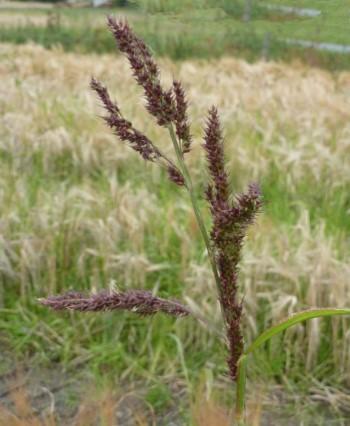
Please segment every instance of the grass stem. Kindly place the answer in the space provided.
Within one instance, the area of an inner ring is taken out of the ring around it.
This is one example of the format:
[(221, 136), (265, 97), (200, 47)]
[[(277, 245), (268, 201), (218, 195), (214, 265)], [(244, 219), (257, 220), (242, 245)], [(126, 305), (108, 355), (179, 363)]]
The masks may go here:
[(240, 426), (244, 426), (245, 424), (244, 416), (245, 410), (245, 402), (246, 380), (246, 375), (247, 355), (242, 355), (237, 364), (238, 370), (237, 382), (236, 387), (236, 395), (235, 418), (235, 425)]
[(221, 294), (220, 280), (219, 273), (218, 273), (214, 256), (207, 231), (202, 217), (194, 191), (191, 177), (187, 167), (184, 161), (182, 152), (181, 152), (178, 140), (173, 127), (170, 123), (168, 127), (169, 132), (175, 151), (181, 172), (182, 172), (185, 180), (185, 184), (190, 196), (191, 201), (194, 211), (199, 228), (206, 246), (217, 288), (219, 295)]

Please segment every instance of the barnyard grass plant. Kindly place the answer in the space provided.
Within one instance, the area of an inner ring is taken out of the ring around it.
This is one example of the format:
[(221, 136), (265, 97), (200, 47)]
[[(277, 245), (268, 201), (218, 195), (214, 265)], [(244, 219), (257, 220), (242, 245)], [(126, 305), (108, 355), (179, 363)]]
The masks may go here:
[[(235, 410), (232, 419), (233, 424), (245, 424), (245, 387), (248, 356), (256, 351), (270, 338), (294, 325), (306, 320), (319, 317), (350, 314), (350, 309), (334, 309), (330, 308), (312, 309), (295, 314), (278, 324), (266, 330), (246, 348), (242, 326), (242, 315), (244, 307), (244, 301), (239, 293), (239, 264), (243, 245), (248, 227), (253, 224), (263, 205), (263, 198), (257, 183), (251, 183), (244, 193), (232, 194), (229, 183), (229, 175), (225, 167), (224, 144), (219, 112), (215, 106), (211, 106), (208, 113), (205, 126), (203, 147), (205, 151), (209, 178), (203, 196), (207, 201), (212, 219), (212, 228), (208, 232), (200, 205), (186, 161), (186, 156), (191, 150), (193, 142), (186, 95), (182, 83), (174, 80), (170, 88), (166, 89), (162, 86), (159, 68), (146, 44), (135, 34), (126, 21), (108, 17), (108, 26), (116, 41), (117, 47), (127, 58), (137, 84), (143, 89), (147, 112), (155, 119), (156, 124), (167, 130), (174, 152), (173, 158), (162, 152), (160, 148), (122, 114), (118, 104), (112, 100), (107, 88), (94, 77), (91, 81), (91, 88), (95, 91), (105, 110), (104, 120), (122, 142), (126, 143), (145, 160), (157, 164), (166, 171), (170, 181), (188, 193), (203, 241), (206, 248), (217, 290), (217, 295), (221, 309), (226, 339), (228, 373), (236, 388)], [(121, 292), (112, 290), (88, 295), (76, 291), (41, 299), (41, 303), (56, 310), (68, 309), (84, 312), (91, 312), (111, 310), (128, 310), (144, 316), (151, 315), (161, 312), (177, 317), (196, 315), (179, 301), (163, 299), (143, 290), (132, 290)]]

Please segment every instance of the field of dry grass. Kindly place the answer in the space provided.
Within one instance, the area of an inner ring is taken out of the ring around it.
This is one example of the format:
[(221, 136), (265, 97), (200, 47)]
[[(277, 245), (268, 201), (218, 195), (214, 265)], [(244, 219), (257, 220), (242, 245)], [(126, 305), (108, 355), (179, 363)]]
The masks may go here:
[[(191, 385), (200, 381), (208, 394), (214, 391), (216, 380), (225, 370), (225, 359), (217, 337), (193, 320), (172, 320), (161, 318), (146, 321), (125, 315), (106, 314), (102, 316), (54, 315), (37, 306), (35, 299), (70, 288), (94, 290), (114, 286), (121, 288), (148, 288), (163, 296), (172, 296), (184, 300), (215, 327), (220, 327), (220, 312), (216, 302), (215, 287), (189, 202), (179, 188), (173, 187), (157, 167), (144, 163), (114, 137), (97, 116), (102, 112), (89, 88), (90, 75), (94, 75), (110, 87), (125, 113), (166, 151), (171, 152), (170, 143), (165, 134), (155, 126), (140, 103), (139, 89), (132, 83), (127, 63), (121, 57), (68, 54), (58, 49), (50, 51), (35, 45), (17, 46), (2, 44), (0, 48), (0, 319), (1, 340), (19, 357), (35, 357), (38, 363), (58, 362), (84, 364), (99, 374), (120, 371), (121, 380), (143, 379), (150, 383), (179, 381), (191, 400)], [(264, 211), (249, 235), (241, 268), (241, 283), (245, 304), (246, 339), (250, 340), (263, 328), (284, 318), (289, 313), (312, 306), (350, 307), (349, 233), (350, 229), (350, 73), (332, 74), (295, 63), (291, 66), (274, 63), (250, 64), (230, 57), (215, 61), (161, 62), (165, 85), (174, 76), (182, 80), (187, 90), (195, 133), (195, 146), (188, 159), (200, 196), (205, 182), (205, 166), (201, 143), (203, 118), (209, 106), (216, 103), (223, 118), (227, 159), (233, 190), (241, 190), (251, 179), (261, 182), (266, 202)], [(280, 341), (275, 340), (252, 363), (252, 382), (258, 372), (271, 387), (277, 382), (292, 390), (296, 382), (308, 396), (305, 400), (328, 401), (335, 411), (348, 408), (350, 378), (350, 320), (345, 318), (315, 321), (288, 331)], [(220, 380), (219, 390), (229, 389), (225, 380)]]

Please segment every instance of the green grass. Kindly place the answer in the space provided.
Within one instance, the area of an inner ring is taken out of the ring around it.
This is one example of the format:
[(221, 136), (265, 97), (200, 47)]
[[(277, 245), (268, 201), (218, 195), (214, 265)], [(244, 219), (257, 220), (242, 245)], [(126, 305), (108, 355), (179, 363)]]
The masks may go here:
[[(115, 379), (131, 381), (143, 380), (148, 389), (145, 399), (158, 412), (166, 411), (172, 399), (169, 388), (156, 379), (173, 373), (177, 380), (189, 380), (193, 387), (199, 382), (198, 372), (202, 372), (209, 368), (212, 375), (217, 378), (225, 374), (225, 354), (218, 339), (202, 330), (198, 339), (185, 330), (199, 327), (193, 319), (185, 319), (178, 322), (163, 316), (143, 319), (129, 314), (117, 314), (83, 315), (51, 312), (35, 303), (35, 298), (41, 295), (50, 277), (43, 271), (38, 278), (29, 283), (33, 290), (23, 300), (11, 280), (3, 279), (4, 299), (3, 303), (7, 308), (1, 311), (0, 328), (5, 339), (2, 343), (9, 346), (19, 359), (24, 356), (35, 359), (36, 364), (48, 366), (58, 362), (69, 371), (71, 364), (81, 363), (98, 377), (105, 377), (113, 384)], [(162, 243), (168, 219), (161, 213), (174, 206), (183, 195), (181, 191), (172, 187), (163, 176), (161, 185), (148, 179), (146, 172), (137, 173), (138, 165), (129, 165), (118, 170), (117, 179), (122, 184), (130, 180), (132, 191), (143, 188), (156, 195), (161, 212), (157, 214), (157, 224), (146, 236), (143, 249), (152, 263), (157, 264), (168, 263), (171, 268), (147, 274), (143, 283), (136, 281), (133, 285), (151, 289), (157, 281), (160, 294), (165, 297), (178, 297), (187, 292), (182, 280), (181, 261), (181, 239), (171, 230), (166, 243)], [(263, 192), (267, 202), (264, 215), (272, 219), (277, 227), (281, 225), (293, 229), (298, 221), (300, 202), (309, 209), (313, 225), (325, 219), (333, 237), (341, 232), (349, 233), (349, 225), (345, 211), (346, 192), (344, 187), (334, 194), (327, 194), (326, 190), (315, 199), (312, 188), (303, 185), (290, 192), (285, 183), (276, 183), (276, 172), (272, 170), (263, 183)], [(88, 180), (92, 192), (108, 193), (108, 174), (97, 175), (94, 170), (88, 170), (75, 177), (73, 165), (68, 156), (48, 173), (40, 165), (40, 159), (24, 175), (27, 182), (27, 204), (21, 208), (22, 215), (18, 230), (14, 227), (11, 232), (31, 233), (33, 225), (31, 212), (41, 208), (40, 193), (44, 191), (53, 195), (60, 191), (62, 179), (68, 185), (81, 185)], [(68, 251), (65, 235), (69, 228), (63, 225), (57, 232), (53, 249), (56, 260), (57, 291), (63, 290), (62, 283), (77, 290), (90, 289), (89, 277), (95, 275), (98, 282), (105, 283), (111, 278), (105, 271), (105, 260), (103, 256), (87, 261), (84, 267), (84, 278), (77, 271), (82, 244), (89, 244), (90, 235), (78, 233), (70, 239)], [(303, 376), (304, 360), (294, 354), (292, 345), (288, 351), (280, 351), (284, 339), (274, 339), (258, 357), (256, 363), (252, 360), (251, 378), (263, 377), (272, 382), (279, 382), (283, 376), (286, 364), (292, 362), (293, 366), (288, 373), (288, 379), (292, 381), (300, 394), (308, 392), (307, 382)], [(329, 326), (325, 326), (322, 344), (318, 351), (318, 362), (314, 369), (307, 372), (314, 380), (325, 380), (328, 385), (336, 385), (340, 379), (335, 373), (336, 367), (330, 353)], [(190, 258), (194, 261), (201, 262), (203, 248), (199, 239), (192, 242)], [(186, 370), (183, 369), (177, 346), (171, 335), (177, 335), (185, 356)], [(185, 229), (189, 227), (187, 215), (178, 210), (176, 219)], [(115, 246), (116, 254), (131, 249), (127, 238)], [(104, 217), (103, 210), (96, 209), (94, 216), (96, 221)], [(189, 405), (192, 397), (190, 392), (181, 404)], [(2, 157), (2, 167), (6, 169), (9, 159)], [(299, 194), (299, 206), (294, 208), (295, 194)], [(187, 328), (182, 327), (186, 320)], [(259, 308), (263, 313), (263, 304)]]
[[(144, 319), (128, 314), (85, 315), (50, 312), (36, 302), (36, 298), (68, 289), (85, 290), (104, 288), (115, 278), (120, 289), (132, 287), (156, 289), (161, 296), (183, 299), (188, 296), (197, 301), (210, 321), (214, 321), (216, 296), (205, 273), (196, 275), (193, 266), (205, 271), (208, 266), (202, 243), (182, 191), (168, 182), (165, 175), (139, 161), (133, 153), (125, 154), (119, 144), (112, 145), (95, 112), (86, 109), (89, 102), (87, 74), (101, 73), (102, 79), (113, 82), (115, 91), (122, 96), (124, 109), (134, 93), (119, 57), (95, 68), (96, 57), (81, 56), (69, 63), (61, 52), (21, 53), (32, 67), (21, 67), (15, 46), (12, 52), (3, 52), (5, 96), (0, 99), (0, 110), (4, 113), (0, 152), (1, 212), (0, 337), (2, 346), (10, 348), (19, 360), (30, 359), (38, 365), (58, 364), (70, 372), (78, 365), (94, 374), (97, 380), (108, 380), (114, 385), (120, 381), (140, 383), (147, 389), (145, 399), (158, 412), (166, 411), (174, 397), (168, 383), (176, 382), (182, 390), (178, 411), (185, 411), (184, 422), (189, 424), (188, 408), (203, 380), (225, 403), (233, 399), (233, 390), (223, 377), (226, 372), (225, 357), (221, 341), (209, 330), (203, 329), (193, 318), (176, 321), (163, 316)], [(317, 125), (312, 133), (307, 101), (314, 93), (297, 92), (303, 101), (296, 105), (289, 90), (283, 92), (291, 111), (282, 108), (274, 84), (266, 95), (267, 116), (247, 103), (236, 109), (232, 92), (238, 92), (238, 99), (254, 98), (251, 88), (241, 89), (253, 71), (260, 75), (251, 83), (257, 92), (262, 91), (264, 74), (259, 68), (239, 69), (233, 61), (224, 72), (225, 62), (205, 61), (189, 64), (189, 75), (183, 71), (186, 86), (194, 89), (191, 101), (195, 116), (200, 116), (196, 104), (201, 96), (224, 94), (222, 110), (227, 131), (226, 147), (234, 189), (242, 189), (253, 173), (261, 183), (266, 205), (247, 242), (247, 264), (243, 263), (241, 283), (247, 293), (247, 338), (286, 315), (292, 297), (291, 311), (313, 304), (347, 303), (346, 289), (350, 205), (347, 173), (340, 174), (347, 145), (347, 121), (343, 111), (345, 100), (327, 80), (325, 84), (332, 88), (311, 111)], [(254, 387), (256, 379), (274, 385), (284, 385), (291, 400), (283, 408), (310, 426), (315, 418), (320, 426), (326, 415), (307, 398), (311, 382), (340, 388), (345, 385), (348, 369), (345, 337), (349, 324), (346, 319), (337, 327), (329, 321), (322, 321), (317, 334), (320, 338), (306, 376), (305, 357), (311, 332), (307, 327), (269, 342), (251, 363), (250, 381)], [(209, 12), (206, 16), (207, 29), (202, 30), (203, 15), (142, 17), (131, 11), (131, 20), (156, 52), (176, 59), (219, 56), (225, 52), (243, 52), (251, 61), (260, 50), (257, 34), (229, 28), (230, 18), (213, 18)], [(0, 33), (21, 43), (29, 38), (47, 46), (59, 43), (71, 51), (115, 51), (109, 32), (97, 25), (84, 33), (80, 23), (75, 27), (58, 27), (55, 32), (45, 28), (1, 29)], [(141, 123), (160, 144), (168, 144), (142, 110)], [(67, 133), (68, 145), (60, 150), (60, 140), (50, 138), (46, 132), (64, 128)], [(194, 173), (203, 166), (197, 150), (190, 154)], [(205, 171), (195, 177), (199, 198), (205, 186)], [(88, 20), (103, 13), (86, 10), (80, 18)], [(201, 143), (198, 136), (202, 122), (195, 122), (196, 146)], [(287, 156), (299, 151), (299, 161), (289, 162)], [(79, 11), (63, 11), (72, 21)], [(301, 80), (298, 89), (306, 84), (296, 70), (293, 78)], [(281, 153), (280, 136), (289, 142)], [(123, 263), (115, 257), (125, 254), (131, 258)], [(183, 64), (172, 64), (175, 76)], [(319, 111), (330, 120), (317, 121)], [(285, 69), (276, 67), (276, 74), (284, 76)], [(250, 123), (258, 124), (262, 130), (254, 131)], [(328, 109), (328, 101), (340, 108)], [(319, 155), (328, 149), (330, 158)], [(202, 68), (208, 68), (208, 75), (201, 75)], [(277, 45), (276, 58), (283, 56)], [(332, 419), (342, 415), (333, 410)], [(306, 158), (319, 161), (308, 164)], [(308, 144), (302, 137), (309, 134)], [(235, 81), (236, 70), (241, 79)]]
[(328, 1), (316, 1), (308, 0), (295, 2), (295, 1), (272, 0), (269, 4), (283, 5), (287, 5), (295, 7), (314, 8), (322, 11), (321, 15), (311, 18), (294, 19), (278, 22), (272, 22), (268, 20), (259, 20), (253, 23), (258, 32), (270, 31), (280, 37), (310, 40), (317, 42), (324, 42), (344, 44), (350, 44), (350, 35), (348, 30), (349, 6), (346, 2), (340, 0)]
[[(258, 3), (254, 6), (252, 20), (247, 23), (242, 21), (241, 16), (244, 5), (240, 1), (237, 6), (225, 0), (215, 3), (215, 7), (207, 0), (207, 8), (198, 9), (193, 1), (190, 8), (184, 3), (148, 2), (138, 9), (59, 9), (61, 24), (54, 28), (29, 24), (21, 27), (3, 27), (0, 31), (0, 41), (18, 43), (23, 43), (30, 40), (48, 47), (60, 44), (68, 51), (89, 52), (111, 52), (115, 50), (113, 41), (102, 25), (104, 16), (110, 13), (126, 15), (138, 32), (150, 45), (157, 54), (167, 56), (178, 60), (197, 57), (207, 58), (228, 55), (239, 55), (251, 61), (259, 59), (263, 56), (269, 59), (280, 59), (288, 61), (297, 57), (311, 64), (332, 69), (350, 69), (350, 55), (345, 55), (299, 48), (285, 44), (284, 40), (288, 38), (345, 44), (350, 43), (350, 36), (347, 30), (348, 18), (348, 7), (344, 2), (336, 0), (331, 6), (324, 2), (318, 3), (323, 15), (315, 18), (295, 18), (283, 19), (284, 15), (276, 11), (268, 11)], [(23, 9), (19, 13), (36, 16), (48, 14), (39, 10), (33, 11)], [(316, 6), (313, 2), (304, 2), (305, 7)], [(268, 50), (264, 41), (268, 33)], [(2, 13), (9, 13), (6, 9), (0, 11), (0, 18)]]

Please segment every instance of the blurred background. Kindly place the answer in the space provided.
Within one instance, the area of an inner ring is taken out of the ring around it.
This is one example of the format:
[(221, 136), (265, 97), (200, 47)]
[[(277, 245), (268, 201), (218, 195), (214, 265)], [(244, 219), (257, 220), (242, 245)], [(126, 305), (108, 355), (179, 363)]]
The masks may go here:
[(19, 2), (1, 1), (1, 22), (0, 42), (24, 43), (29, 40), (47, 47), (52, 47), (59, 44), (64, 50), (85, 53), (106, 53), (115, 51), (114, 42), (105, 30), (104, 23), (106, 14), (111, 13), (123, 14), (137, 27), (138, 32), (152, 47), (155, 53), (176, 60), (199, 58), (211, 59), (226, 55), (239, 56), (249, 61), (261, 59), (271, 59), (288, 61), (298, 58), (309, 64), (333, 70), (349, 68), (349, 55), (344, 55), (350, 52), (348, 29), (350, 16), (349, 5), (342, 0), (273, 0), (269, 1), (255, 0), (84, 0), (68, 0), (64, 3), (60, 0), (56, 2), (47, 1), (40, 3), (25, 1)]
[[(186, 193), (171, 183), (157, 165), (147, 164), (115, 138), (99, 117), (104, 113), (88, 85), (92, 75), (106, 84), (127, 118), (172, 156), (172, 147), (164, 132), (145, 111), (140, 90), (133, 81), (128, 63), (118, 52), (105, 23), (108, 14), (126, 18), (151, 48), (159, 62), (165, 87), (174, 77), (182, 81), (187, 93), (195, 145), (187, 160), (200, 198), (207, 182), (205, 159), (201, 148), (206, 112), (213, 103), (219, 108), (224, 129), (226, 157), (233, 192), (243, 191), (251, 180), (261, 183), (266, 207), (248, 235), (241, 264), (241, 292), (245, 302), (244, 321), (246, 342), (250, 342), (259, 332), (296, 311), (310, 307), (350, 307), (350, 32), (350, 5), (342, 0), (135, 0), (89, 1), (71, 0), (67, 2), (0, 2), (0, 425), (178, 425), (211, 426), (228, 424), (227, 416), (235, 391), (226, 375), (225, 351), (219, 337), (192, 318), (175, 320), (161, 315), (144, 319), (129, 313), (80, 314), (51, 312), (37, 304), (37, 298), (73, 289), (89, 292), (105, 289), (148, 289), (162, 297), (179, 298), (204, 317), (213, 327), (222, 327), (210, 265)], [(350, 319), (342, 318), (315, 320), (293, 328), (268, 343), (249, 363), (249, 425), (350, 425)], [(210, 228), (210, 215), (204, 200), (201, 207)]]

